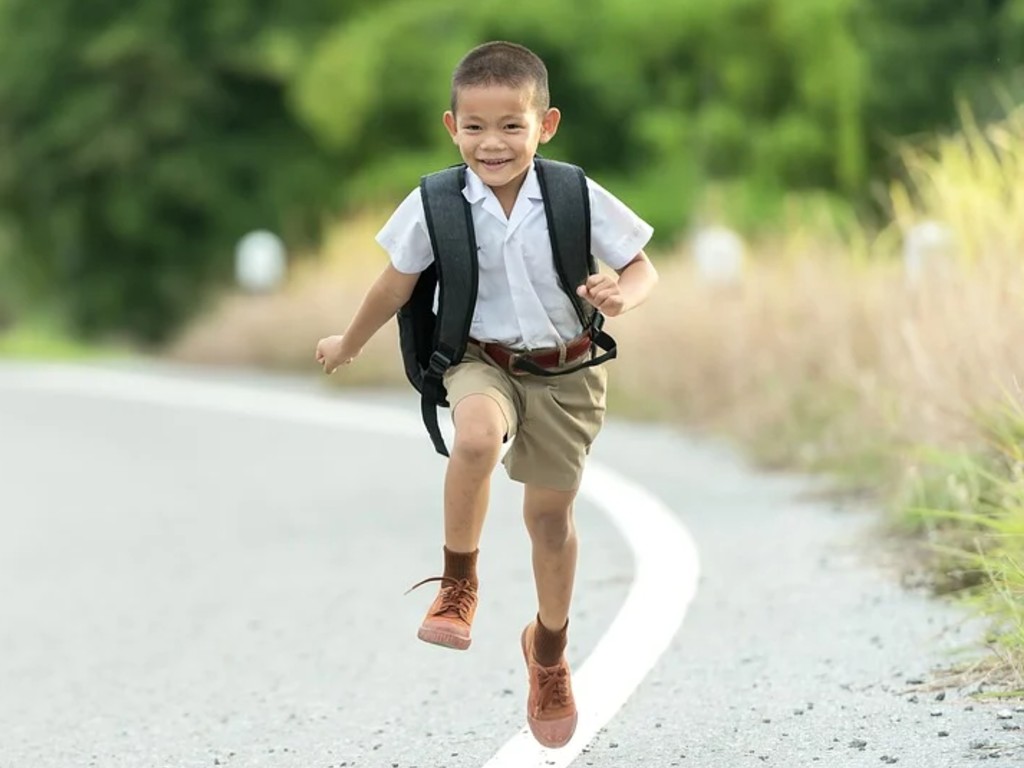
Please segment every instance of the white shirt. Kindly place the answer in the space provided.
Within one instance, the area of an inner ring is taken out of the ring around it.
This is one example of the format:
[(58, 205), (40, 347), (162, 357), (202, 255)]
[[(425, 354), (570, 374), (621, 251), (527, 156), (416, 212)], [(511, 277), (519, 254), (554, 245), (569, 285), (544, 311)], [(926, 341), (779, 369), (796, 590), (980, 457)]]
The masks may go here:
[[(471, 206), (479, 259), (478, 295), (470, 332), (473, 338), (520, 349), (550, 348), (576, 337), (583, 331), (571, 300), (561, 288), (555, 268), (541, 192), (534, 167), (529, 169), (510, 216), (506, 216), (493, 191), (468, 167), (463, 194)], [(588, 178), (591, 213), (591, 247), (594, 257), (616, 271), (627, 265), (649, 241), (654, 229), (607, 191)], [(434, 259), (418, 187), (406, 197), (377, 235), (377, 241), (387, 252), (396, 271), (415, 275), (428, 267)]]

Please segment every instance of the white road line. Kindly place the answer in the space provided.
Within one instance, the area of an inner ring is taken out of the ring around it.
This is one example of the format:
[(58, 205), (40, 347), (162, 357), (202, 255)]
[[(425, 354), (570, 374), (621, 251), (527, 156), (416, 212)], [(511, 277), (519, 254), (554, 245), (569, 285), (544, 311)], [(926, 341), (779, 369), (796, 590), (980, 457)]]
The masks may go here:
[[(630, 591), (611, 625), (582, 666), (574, 674), (574, 688), (580, 712), (578, 731), (565, 748), (551, 751), (538, 745), (525, 727), (484, 764), (483, 768), (567, 768), (627, 701), (672, 642), (696, 593), (699, 574), (698, 552), (692, 537), (676, 516), (652, 494), (595, 461), (590, 461), (580, 493), (602, 509), (623, 535), (633, 552), (635, 575)], [(381, 406), (359, 404), (312, 394), (290, 393), (250, 386), (65, 365), (0, 367), (0, 384), (33, 390), (78, 394), (165, 406), (194, 408), (303, 423), (328, 428), (354, 429), (422, 439), (430, 450), (422, 425), (414, 415)]]

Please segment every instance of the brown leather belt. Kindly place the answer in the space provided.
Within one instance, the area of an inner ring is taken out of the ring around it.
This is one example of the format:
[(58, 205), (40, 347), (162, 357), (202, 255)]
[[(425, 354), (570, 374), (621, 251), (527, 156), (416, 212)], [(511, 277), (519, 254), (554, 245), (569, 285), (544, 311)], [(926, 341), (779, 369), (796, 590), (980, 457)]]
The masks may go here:
[(539, 350), (516, 350), (494, 343), (469, 339), (475, 344), (497, 364), (511, 373), (519, 375), (527, 372), (513, 367), (517, 359), (528, 359), (540, 368), (547, 369), (554, 369), (579, 359), (590, 351), (592, 344), (591, 336), (585, 333), (566, 343), (563, 354), (559, 348), (554, 348)]

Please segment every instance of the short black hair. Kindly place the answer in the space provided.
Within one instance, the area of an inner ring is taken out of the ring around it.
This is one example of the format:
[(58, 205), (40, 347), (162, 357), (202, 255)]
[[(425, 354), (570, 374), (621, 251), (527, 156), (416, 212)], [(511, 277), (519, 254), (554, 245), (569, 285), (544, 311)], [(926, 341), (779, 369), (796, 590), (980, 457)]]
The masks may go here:
[(473, 86), (502, 85), (514, 88), (533, 87), (533, 103), (542, 113), (549, 108), (550, 102), (547, 68), (541, 58), (524, 46), (506, 41), (492, 41), (478, 46), (467, 53), (458, 64), (453, 74), (451, 93), (451, 111), (456, 111), (458, 93), (460, 89)]

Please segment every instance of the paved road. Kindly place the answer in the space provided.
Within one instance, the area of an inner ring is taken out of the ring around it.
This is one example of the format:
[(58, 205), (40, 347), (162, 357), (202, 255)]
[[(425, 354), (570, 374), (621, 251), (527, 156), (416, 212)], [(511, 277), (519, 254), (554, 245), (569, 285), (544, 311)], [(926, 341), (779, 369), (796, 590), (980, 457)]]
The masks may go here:
[[(522, 727), (524, 681), (517, 634), (532, 612), (528, 543), (520, 521), (518, 490), (499, 474), (482, 549), (482, 601), (470, 653), (447, 652), (416, 642), (414, 632), (431, 594), (404, 590), (439, 567), (441, 460), (432, 456), (425, 436), (405, 437), (168, 403), (39, 384), (76, 378), (10, 364), (0, 366), (0, 768), (178, 768), (220, 765), (284, 768), (483, 768)], [(963, 766), (981, 759), (992, 768), (1021, 764), (1024, 711), (1000, 721), (996, 705), (973, 703), (957, 691), (910, 696), (908, 681), (925, 677), (975, 636), (956, 611), (899, 589), (871, 560), (868, 515), (808, 500), (804, 480), (752, 473), (727, 451), (662, 430), (615, 423), (602, 435), (594, 457), (658, 496), (691, 531), (700, 552), (701, 584), (681, 629), (629, 701), (572, 766), (739, 768), (743, 766)], [(596, 647), (629, 594), (635, 564), (630, 547), (597, 504), (584, 500), (578, 510), (583, 548), (570, 654), (576, 666)], [(283, 392), (330, 405), (338, 401), (309, 381), (230, 376), (231, 383), (268, 399)], [(150, 367), (130, 372), (138, 394), (157, 379), (219, 385), (221, 376)], [(412, 396), (351, 395), (366, 407), (386, 405), (416, 417)], [(667, 588), (665, 606), (683, 599)]]

